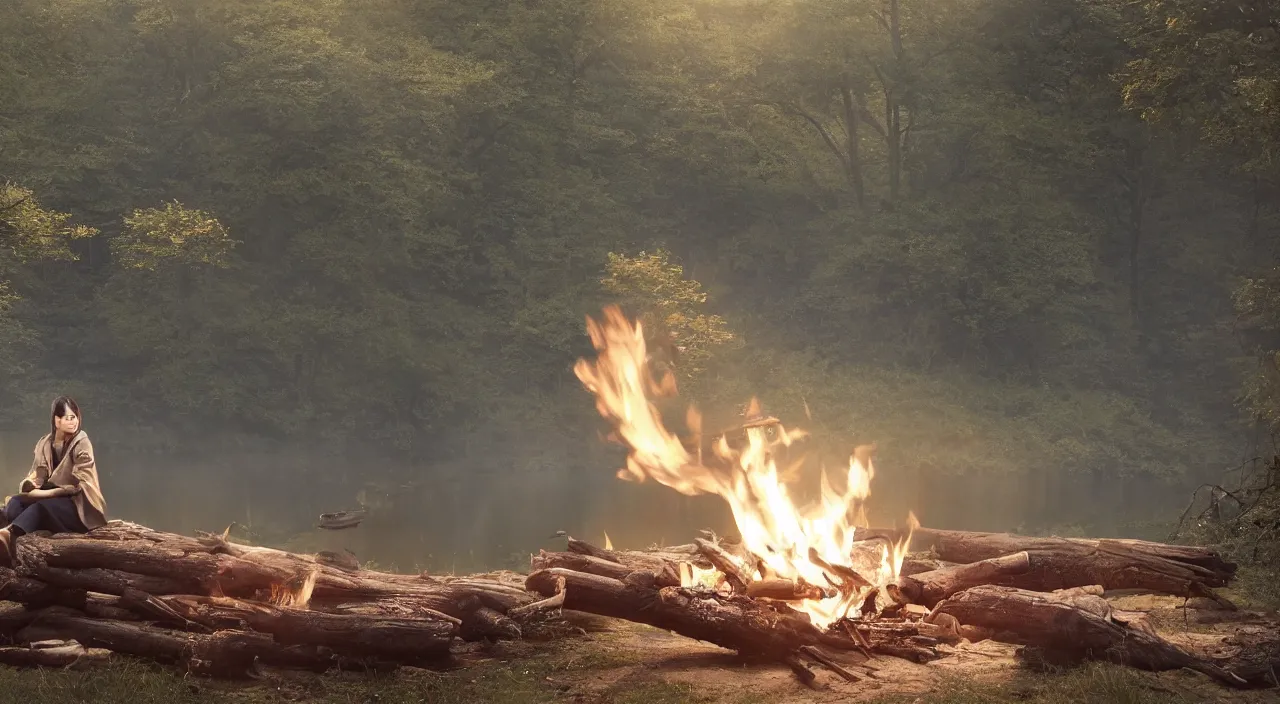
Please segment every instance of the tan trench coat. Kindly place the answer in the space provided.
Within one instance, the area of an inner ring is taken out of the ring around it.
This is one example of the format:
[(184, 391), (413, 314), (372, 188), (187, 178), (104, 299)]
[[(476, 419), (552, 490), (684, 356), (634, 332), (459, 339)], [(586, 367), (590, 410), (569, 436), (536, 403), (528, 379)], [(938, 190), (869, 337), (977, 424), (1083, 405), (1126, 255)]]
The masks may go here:
[(82, 490), (71, 497), (77, 508), (81, 521), (90, 530), (106, 524), (106, 503), (100, 488), (93, 448), (87, 434), (82, 430), (74, 436), (57, 465), (51, 469), (52, 461), (52, 434), (44, 436), (35, 446), (33, 464), (27, 478), (21, 483), (19, 491), (25, 492), (41, 488), (48, 481), (59, 487), (78, 487)]

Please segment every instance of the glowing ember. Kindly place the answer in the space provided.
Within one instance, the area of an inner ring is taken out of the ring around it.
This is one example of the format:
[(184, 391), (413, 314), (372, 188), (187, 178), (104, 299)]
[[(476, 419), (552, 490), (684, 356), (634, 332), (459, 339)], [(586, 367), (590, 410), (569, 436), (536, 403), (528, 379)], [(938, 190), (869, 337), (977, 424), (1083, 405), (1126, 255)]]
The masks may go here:
[[(596, 396), (597, 410), (614, 425), (616, 435), (629, 449), (626, 467), (618, 472), (620, 478), (639, 481), (651, 479), (687, 495), (707, 493), (721, 496), (730, 506), (746, 551), (759, 561), (759, 574), (825, 587), (834, 586), (838, 594), (832, 598), (804, 600), (794, 604), (820, 626), (826, 626), (857, 608), (866, 594), (838, 573), (850, 569), (857, 525), (865, 525), (860, 505), (869, 495), (874, 471), (868, 448), (858, 448), (850, 459), (843, 490), (836, 490), (823, 472), (818, 504), (800, 509), (792, 500), (775, 462), (776, 451), (804, 437), (804, 432), (786, 428), (774, 418), (761, 418), (758, 405), (753, 398), (744, 427), (746, 445), (735, 448), (722, 436), (713, 448), (726, 466), (709, 466), (665, 426), (652, 400), (675, 395), (675, 379), (668, 371), (655, 380), (650, 368), (642, 326), (627, 319), (615, 305), (605, 309), (602, 322), (587, 317), (587, 329), (599, 356), (592, 362), (581, 358), (574, 367), (579, 380)], [(884, 547), (874, 574), (859, 573), (866, 581), (879, 586), (897, 577), (909, 537), (899, 544)], [(700, 433), (700, 416), (690, 407), (687, 424), (695, 434)], [(689, 584), (702, 584), (707, 581), (696, 577), (690, 566)]]
[(681, 586), (689, 588), (701, 588), (717, 590), (723, 585), (723, 576), (714, 568), (702, 568), (687, 562), (680, 562), (679, 567)]
[(277, 606), (289, 607), (301, 609), (306, 609), (309, 604), (319, 572), (319, 568), (314, 568), (305, 576), (288, 584), (271, 586), (270, 603)]

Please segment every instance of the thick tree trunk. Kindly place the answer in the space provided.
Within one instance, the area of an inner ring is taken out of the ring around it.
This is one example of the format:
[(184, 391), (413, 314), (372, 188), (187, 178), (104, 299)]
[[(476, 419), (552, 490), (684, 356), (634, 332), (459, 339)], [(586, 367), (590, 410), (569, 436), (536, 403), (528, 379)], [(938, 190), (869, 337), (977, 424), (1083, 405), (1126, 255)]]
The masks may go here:
[(1187, 653), (1176, 646), (1143, 629), (1129, 627), (1103, 597), (1087, 594), (1045, 594), (1010, 587), (978, 586), (959, 593), (938, 604), (933, 613), (950, 615), (963, 624), (988, 629), (999, 639), (1038, 647), (1047, 651), (1083, 658), (1111, 660), (1143, 669), (1157, 671), (1185, 668), (1194, 669), (1230, 686), (1244, 686), (1246, 681), (1223, 669)]
[[(917, 529), (912, 540), (913, 547), (933, 550), (941, 560), (957, 563), (971, 563), (1026, 551), (1030, 561), (1030, 570), (1002, 576), (994, 583), (1037, 591), (1049, 591), (1080, 586), (1099, 585), (1108, 590), (1135, 589), (1181, 596), (1213, 596), (1208, 588), (1225, 586), (1235, 574), (1236, 565), (1225, 561), (1213, 550), (1135, 540), (1085, 539), (1022, 536), (1010, 534)], [(867, 537), (882, 536), (892, 539), (900, 537), (901, 531), (870, 529), (860, 534)]]
[(102, 647), (118, 653), (134, 655), (181, 666), (197, 673), (219, 676), (241, 677), (252, 672), (256, 659), (268, 665), (324, 671), (345, 663), (324, 648), (288, 646), (276, 642), (267, 634), (225, 630), (208, 635), (184, 633), (145, 624), (91, 618), (62, 607), (50, 607), (39, 614), (32, 624), (17, 635), (20, 640), (30, 642), (52, 639), (67, 639), (91, 646)]
[[(530, 590), (550, 596), (563, 586), (565, 608), (647, 624), (737, 651), (746, 655), (786, 662), (807, 646), (839, 651), (876, 652), (907, 656), (921, 661), (937, 658), (933, 646), (942, 641), (922, 636), (918, 627), (906, 633), (890, 629), (860, 628), (857, 635), (845, 627), (823, 631), (813, 626), (807, 616), (786, 607), (777, 607), (741, 595), (721, 596), (708, 591), (656, 586), (651, 572), (638, 571), (621, 580), (552, 567), (532, 573), (526, 582)], [(939, 630), (926, 625), (925, 630)]]
[(708, 568), (713, 566), (700, 551), (696, 544), (690, 544), (666, 547), (643, 551), (620, 551), (603, 549), (586, 542), (568, 537), (568, 551), (622, 564), (634, 570), (643, 570), (660, 573), (670, 569), (682, 562), (703, 568)]
[(801, 645), (821, 645), (823, 635), (805, 619), (765, 607), (746, 597), (719, 598), (714, 595), (673, 587), (662, 588), (656, 585), (653, 575), (646, 571), (636, 571), (622, 580), (560, 568), (533, 571), (526, 584), (531, 590), (551, 597), (557, 590), (560, 580), (564, 580), (565, 608), (643, 623), (742, 652), (782, 658), (792, 655)]
[[(75, 590), (121, 595), (134, 591), (155, 596), (173, 595), (226, 596), (270, 602), (299, 591), (303, 582), (312, 583), (308, 601), (316, 611), (354, 612), (353, 603), (375, 604), (362, 614), (419, 618), (444, 617), (462, 621), (461, 635), (474, 639), (519, 637), (520, 626), (504, 615), (509, 611), (536, 601), (516, 580), (505, 577), (435, 578), (423, 575), (397, 575), (368, 571), (349, 571), (305, 556), (267, 548), (238, 545), (218, 536), (195, 538), (160, 532), (130, 523), (112, 523), (89, 534), (24, 535), (17, 542), (17, 575), (25, 579), (3, 588), (15, 593), (9, 599), (38, 606), (54, 602), (80, 609)], [(49, 601), (48, 585), (63, 587), (55, 601)], [(534, 611), (525, 618), (541, 617)]]
[(185, 618), (216, 630), (246, 626), (256, 632), (269, 634), (281, 645), (304, 645), (325, 647), (342, 654), (411, 663), (448, 657), (451, 640), (459, 632), (460, 622), (454, 619), (420, 618), (399, 618), (348, 613), (338, 614), (266, 605), (223, 597), (169, 596), (161, 598), (163, 602)]
[[(591, 555), (572, 552), (549, 553), (544, 550), (531, 559), (531, 572), (556, 567), (568, 569), (577, 572), (597, 575), (622, 580), (636, 570), (623, 564)], [(658, 586), (680, 586), (680, 577), (676, 568), (668, 563), (653, 563), (662, 567), (661, 572), (654, 572)]]
[(891, 597), (899, 603), (913, 603), (931, 607), (951, 595), (975, 586), (990, 584), (1025, 573), (1031, 569), (1028, 553), (1020, 552), (1012, 555), (953, 566), (907, 576), (899, 576), (887, 589)]

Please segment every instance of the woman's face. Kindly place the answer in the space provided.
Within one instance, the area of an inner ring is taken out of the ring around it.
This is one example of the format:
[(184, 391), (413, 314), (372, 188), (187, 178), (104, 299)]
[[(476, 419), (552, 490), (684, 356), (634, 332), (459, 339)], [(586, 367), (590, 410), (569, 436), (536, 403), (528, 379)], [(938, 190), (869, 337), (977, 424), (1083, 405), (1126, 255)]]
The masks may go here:
[(64, 416), (55, 416), (54, 420), (56, 429), (66, 434), (73, 434), (77, 432), (80, 424), (80, 420), (73, 410), (67, 409)]

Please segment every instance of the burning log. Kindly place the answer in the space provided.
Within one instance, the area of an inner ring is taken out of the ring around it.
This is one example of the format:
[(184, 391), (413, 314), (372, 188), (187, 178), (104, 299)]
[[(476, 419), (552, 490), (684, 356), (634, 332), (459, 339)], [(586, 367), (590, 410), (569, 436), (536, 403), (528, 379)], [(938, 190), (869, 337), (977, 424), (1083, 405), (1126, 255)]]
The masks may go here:
[(564, 608), (643, 623), (743, 652), (771, 656), (779, 659), (791, 655), (802, 645), (821, 645), (823, 635), (807, 621), (795, 614), (773, 610), (749, 598), (736, 596), (723, 598), (713, 593), (675, 587), (658, 587), (652, 573), (637, 570), (621, 580), (559, 568), (552, 568), (532, 572), (526, 584), (533, 591), (549, 596), (556, 593), (563, 579)]
[[(882, 652), (910, 655), (909, 647), (938, 642), (939, 631), (956, 638), (964, 628), (990, 630), (1017, 625), (1028, 641), (1101, 652), (1111, 647), (1152, 667), (1192, 665), (1234, 684), (1233, 678), (1161, 641), (1124, 614), (1096, 614), (1098, 597), (1086, 593), (1037, 600), (1033, 592), (985, 586), (989, 582), (1042, 591), (1097, 585), (1110, 589), (1136, 589), (1188, 596), (1207, 595), (1230, 580), (1236, 568), (1210, 551), (1138, 541), (1035, 538), (1003, 534), (918, 531), (923, 542), (931, 542), (939, 559), (958, 565), (915, 565), (907, 575), (898, 568), (911, 532), (857, 530), (874, 474), (871, 445), (853, 449), (844, 482), (822, 481), (820, 501), (802, 507), (792, 502), (778, 465), (790, 447), (806, 435), (763, 413), (753, 398), (738, 429), (718, 436), (711, 448), (704, 448), (701, 418), (690, 405), (685, 424), (692, 437), (686, 440), (668, 428), (656, 402), (676, 396), (672, 371), (654, 367), (643, 327), (611, 305), (600, 320), (587, 318), (587, 328), (597, 355), (574, 364), (575, 375), (594, 396), (597, 410), (612, 427), (611, 437), (629, 449), (620, 477), (654, 481), (687, 495), (712, 494), (726, 500), (743, 535), (745, 556), (768, 557), (768, 567), (741, 569), (719, 552), (699, 543), (677, 555), (625, 555), (570, 540), (569, 550), (610, 564), (581, 571), (555, 566), (533, 572), (525, 585), (548, 596), (563, 584), (566, 608), (638, 621), (745, 652), (758, 653), (790, 665), (804, 681), (813, 678), (799, 660), (809, 647), (829, 645), (835, 631), (819, 631), (814, 622), (847, 628), (840, 644), (867, 649), (871, 625), (892, 615), (920, 616), (903, 605), (938, 604), (926, 619), (934, 635), (890, 636)], [(683, 552), (708, 560), (736, 593), (724, 597), (711, 590), (658, 586), (653, 575), (663, 570), (652, 561), (691, 564)], [(829, 599), (824, 587), (810, 592), (807, 582), (827, 581), (840, 598)]]
[(800, 656), (826, 666), (832, 651), (861, 662), (875, 652), (905, 656), (921, 662), (939, 657), (934, 646), (943, 641), (920, 635), (920, 627), (913, 628), (909, 634), (882, 628), (862, 634), (850, 627), (825, 631), (814, 626), (807, 616), (788, 607), (741, 595), (724, 596), (708, 590), (658, 586), (652, 572), (637, 570), (622, 580), (560, 568), (551, 568), (532, 572), (525, 583), (530, 590), (546, 595), (563, 594), (565, 608), (650, 625), (728, 648), (748, 656), (768, 659), (788, 664), (808, 684), (813, 678), (803, 676)]
[(752, 573), (740, 564), (738, 559), (718, 544), (706, 539), (700, 538), (695, 540), (695, 544), (702, 555), (718, 570), (723, 574), (731, 590), (736, 594), (748, 594), (748, 585), (753, 581)]
[(1027, 552), (1020, 552), (1012, 555), (953, 566), (907, 576), (899, 576), (896, 581), (886, 586), (886, 590), (895, 601), (901, 604), (913, 603), (931, 607), (947, 597), (975, 586), (991, 584), (1002, 578), (1026, 573), (1032, 567)]
[(765, 580), (753, 581), (746, 585), (746, 596), (753, 598), (760, 598), (787, 601), (818, 600), (834, 597), (837, 592), (833, 589), (827, 589), (799, 581), (777, 578)]
[(956, 594), (938, 604), (932, 613), (952, 615), (961, 623), (987, 629), (1008, 642), (1035, 646), (1047, 651), (1082, 658), (1105, 659), (1152, 671), (1188, 668), (1202, 673), (1222, 683), (1235, 687), (1246, 686), (1246, 681), (1222, 668), (1194, 656), (1144, 629), (1131, 627), (1124, 622), (1123, 614), (1113, 611), (1105, 598), (1089, 594), (1044, 594), (1011, 587), (978, 586)]

